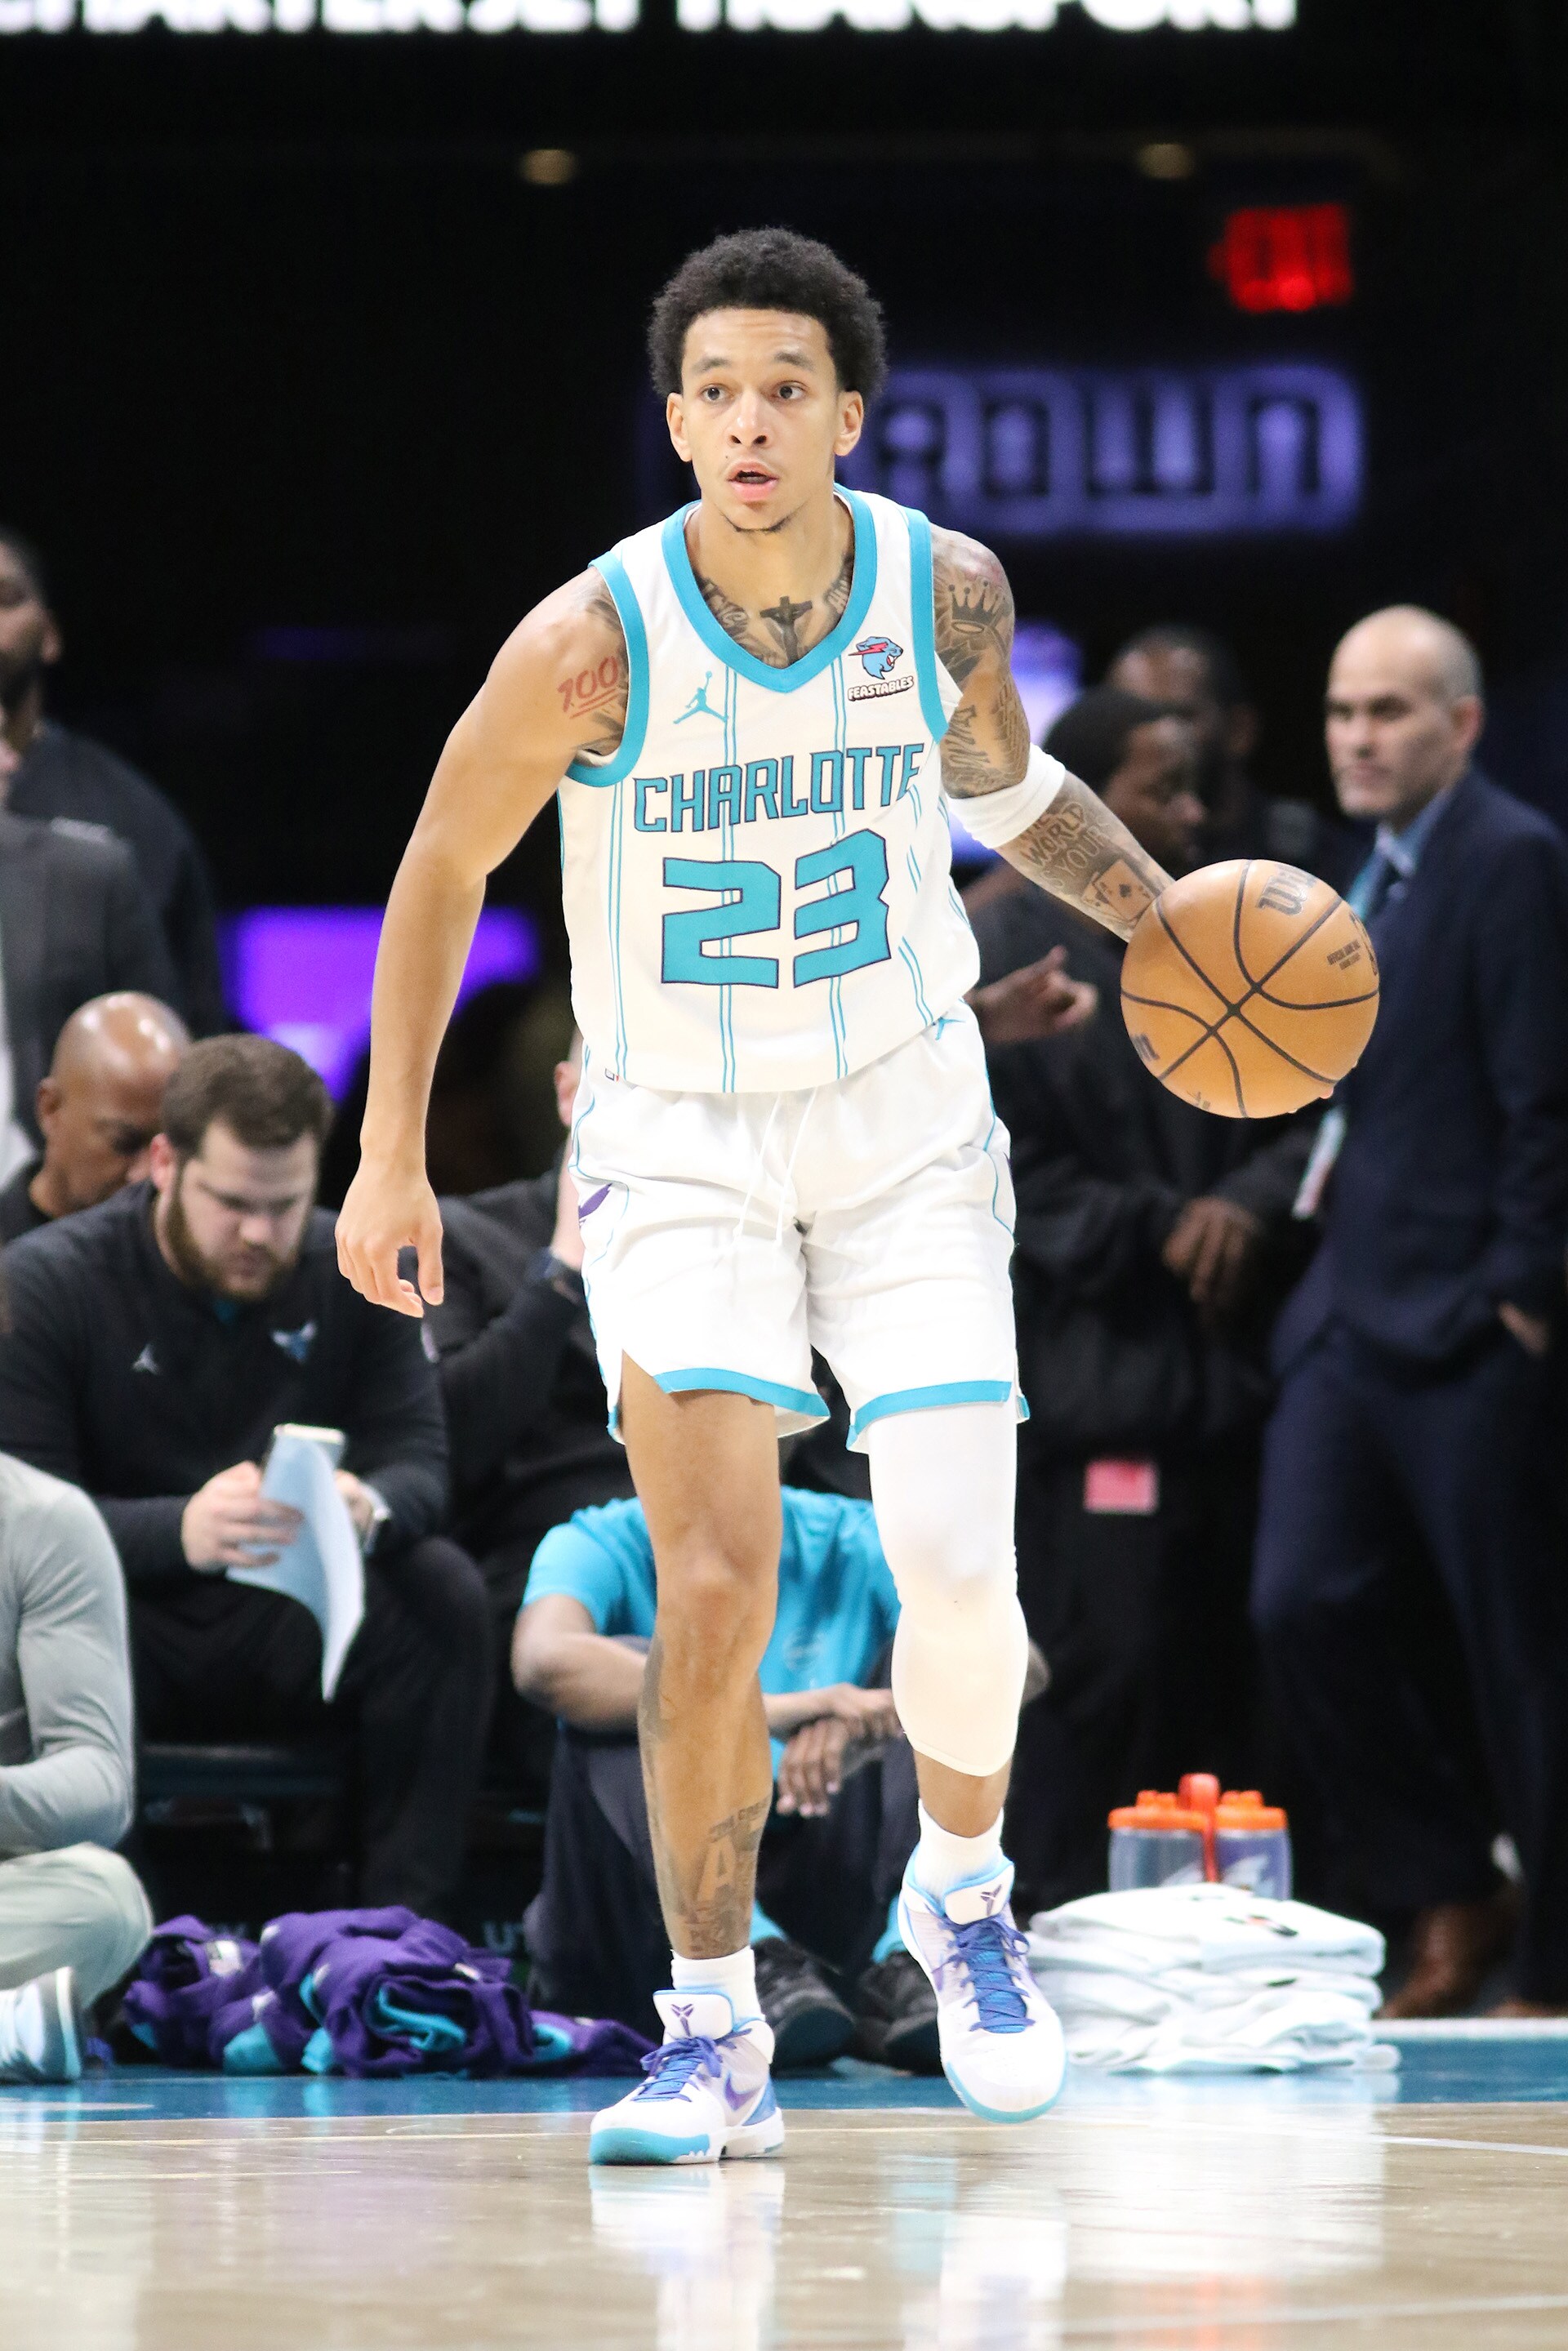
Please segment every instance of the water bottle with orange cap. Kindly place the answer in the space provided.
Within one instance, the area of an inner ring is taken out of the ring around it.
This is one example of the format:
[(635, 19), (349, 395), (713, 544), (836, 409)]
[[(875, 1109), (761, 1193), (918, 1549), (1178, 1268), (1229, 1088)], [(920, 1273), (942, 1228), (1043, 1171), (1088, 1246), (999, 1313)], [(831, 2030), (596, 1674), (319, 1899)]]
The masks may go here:
[(1288, 1900), (1292, 1889), (1291, 1846), (1286, 1811), (1265, 1803), (1260, 1791), (1228, 1792), (1221, 1796), (1214, 1813), (1214, 1846), (1218, 1874), (1222, 1881), (1241, 1886), (1256, 1895)]
[(1109, 1885), (1113, 1893), (1174, 1883), (1199, 1884), (1205, 1877), (1205, 1823), (1200, 1813), (1186, 1806), (1175, 1793), (1145, 1789), (1134, 1805), (1114, 1808), (1109, 1815), (1110, 1837)]
[(1287, 1815), (1281, 1809), (1265, 1804), (1260, 1791), (1223, 1792), (1213, 1774), (1196, 1773), (1183, 1776), (1176, 1793), (1143, 1790), (1135, 1805), (1117, 1808), (1110, 1813), (1110, 1888), (1114, 1892), (1169, 1884), (1229, 1883), (1258, 1896), (1288, 1899), (1291, 1890), (1291, 1854)]

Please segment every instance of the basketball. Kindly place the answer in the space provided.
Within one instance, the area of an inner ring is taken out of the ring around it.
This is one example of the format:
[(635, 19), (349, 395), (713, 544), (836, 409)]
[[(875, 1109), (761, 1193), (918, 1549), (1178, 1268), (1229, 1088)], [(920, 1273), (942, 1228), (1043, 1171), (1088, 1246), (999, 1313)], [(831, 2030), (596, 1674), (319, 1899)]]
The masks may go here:
[(1230, 1117), (1267, 1117), (1292, 1112), (1326, 1094), (1355, 1066), (1371, 1036), (1378, 1008), (1379, 976), (1371, 940), (1357, 915), (1327, 883), (1292, 867), (1266, 860), (1232, 860), (1201, 868), (1173, 883), (1143, 915), (1126, 949), (1122, 976), (1123, 1014), (1134, 1048), (1159, 1082), (1200, 1109)]

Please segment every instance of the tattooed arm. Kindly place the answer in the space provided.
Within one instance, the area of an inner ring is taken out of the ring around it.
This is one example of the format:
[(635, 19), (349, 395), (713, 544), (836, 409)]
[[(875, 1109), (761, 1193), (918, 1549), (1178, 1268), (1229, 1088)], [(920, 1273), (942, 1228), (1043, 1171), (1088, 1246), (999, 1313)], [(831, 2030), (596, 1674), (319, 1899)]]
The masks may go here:
[[(590, 570), (556, 592), (525, 619), (500, 652), (480, 692), (460, 717), (445, 745), (388, 901), (376, 966), (369, 1100), (361, 1133), (362, 1162), (338, 1222), (339, 1262), (346, 1277), (371, 1301), (416, 1316), (442, 1295), (439, 1214), (424, 1172), (424, 1122), (435, 1057), (454, 1004), (490, 873), (554, 796), (567, 766), (578, 756), (602, 757), (616, 749), (623, 729), (628, 689), (626, 652), (614, 604), (599, 573)], [(409, 1243), (419, 1251), (419, 1290), (397, 1276), (398, 1249)]]
[[(1015, 607), (1004, 570), (991, 552), (959, 533), (933, 532), (936, 638), (937, 655), (963, 693), (941, 747), (943, 785), (950, 799), (959, 803), (1018, 785), (1024, 778), (1031, 748), (1028, 723), (1009, 669)], [(1040, 818), (1003, 847), (1002, 853), (1024, 876), (1124, 938), (1170, 879), (1090, 789), (1069, 774)]]

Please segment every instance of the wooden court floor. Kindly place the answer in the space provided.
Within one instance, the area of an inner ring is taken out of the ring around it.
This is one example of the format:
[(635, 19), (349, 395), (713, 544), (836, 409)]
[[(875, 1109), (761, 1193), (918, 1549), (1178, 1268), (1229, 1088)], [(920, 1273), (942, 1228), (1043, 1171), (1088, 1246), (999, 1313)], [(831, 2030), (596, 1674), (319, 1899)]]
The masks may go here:
[(708, 2170), (591, 2172), (583, 2160), (591, 2085), (229, 2084), (121, 2072), (78, 2095), (0, 2093), (0, 2351), (481, 2351), (481, 2346), (590, 2346), (603, 2351), (763, 2351), (763, 2346), (850, 2346), (865, 2351), (1053, 2351), (1056, 2346), (1150, 2346), (1150, 2351), (1317, 2351), (1331, 2345), (1409, 2351), (1561, 2351), (1568, 2343), (1568, 2044), (1540, 2079), (1464, 2077), (1458, 2097), (1422, 2101), (1419, 2082), (1074, 2083), (1052, 2116), (1013, 2131), (974, 2124), (935, 2085), (851, 2077), (798, 2086), (784, 2160)]

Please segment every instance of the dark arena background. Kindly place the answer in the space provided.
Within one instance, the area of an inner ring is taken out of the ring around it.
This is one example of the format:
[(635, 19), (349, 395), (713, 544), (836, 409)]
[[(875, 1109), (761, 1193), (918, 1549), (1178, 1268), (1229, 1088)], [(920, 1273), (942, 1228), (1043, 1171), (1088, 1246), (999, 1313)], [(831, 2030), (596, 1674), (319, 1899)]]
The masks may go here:
[[(385, 900), (443, 744), (499, 645), (535, 602), (691, 493), (647, 379), (652, 295), (685, 256), (722, 231), (779, 223), (831, 244), (886, 309), (893, 375), (843, 475), (994, 548), (1019, 618), (1015, 667), (1037, 740), (1134, 632), (1163, 620), (1214, 632), (1238, 662), (1260, 728), (1252, 779), (1333, 824), (1324, 681), (1354, 622), (1416, 603), (1457, 624), (1485, 674), (1484, 774), (1568, 831), (1568, 10), (1561, 0), (0, 0), (0, 541), (13, 528), (41, 551), (64, 652), (48, 715), (131, 762), (174, 803), (210, 870), (223, 961), (225, 1031), (292, 1046), (326, 1080), (320, 1199), (341, 1202), (365, 1102), (371, 985)], [(1521, 1120), (1519, 1192), (1549, 1231), (1544, 1286), (1517, 1295), (1499, 1274), (1443, 1364), (1387, 1372), (1400, 1409), (1502, 1364), (1537, 1386), (1495, 1441), (1458, 1410), (1406, 1483), (1489, 1485), (1456, 1567), (1442, 1546), (1465, 1514), (1415, 1502), (1388, 1540), (1387, 1634), (1445, 1758), (1436, 1810), (1469, 1807), (1478, 1868), (1439, 1900), (1356, 1875), (1314, 1771), (1344, 1723), (1385, 1719), (1363, 1631), (1248, 1614), (1266, 1433), (1283, 1379), (1270, 1319), (1302, 1275), (1324, 1192), (1276, 1200), (1279, 1279), (1236, 1341), (1248, 1408), (1181, 1447), (1120, 1425), (1040, 1468), (1054, 1419), (1040, 1370), (1019, 1510), (1020, 1594), (1053, 1681), (1022, 1733), (1006, 1821), (1036, 1929), (1105, 1886), (1096, 1795), (1092, 1886), (1049, 1879), (1019, 1788), (1062, 1786), (1094, 1706), (1067, 1702), (1082, 1623), (1051, 1615), (1051, 1538), (1071, 1519), (1084, 1611), (1116, 1645), (1141, 1609), (1186, 1743), (1170, 1766), (1129, 1733), (1113, 1795), (1194, 1763), (1289, 1809), (1298, 1890), (1364, 1994), (1354, 2064), (1077, 2061), (1059, 2110), (1018, 2130), (962, 2115), (935, 2058), (903, 2057), (855, 2004), (876, 1967), (785, 1948), (845, 2025), (831, 2063), (779, 2064), (784, 2162), (593, 2170), (588, 2118), (632, 2082), (604, 2082), (571, 2035), (612, 2001), (542, 1998), (525, 1926), (572, 1736), (535, 1688), (449, 1823), (455, 1891), (433, 1902), (516, 2008), (561, 2014), (515, 2063), (471, 2065), (434, 2028), (405, 2064), (345, 2066), (313, 1977), (296, 1984), (295, 2062), (256, 2057), (264, 2006), (210, 2064), (171, 2028), (139, 2032), (122, 1981), (99, 2000), (78, 2079), (22, 2051), (0, 1988), (0, 2351), (1556, 2351), (1567, 2341), (1568, 1975), (1518, 1973), (1520, 1918), (1551, 1912), (1568, 1968), (1568, 1761), (1546, 1754), (1568, 1695), (1568, 893), (1553, 916), (1498, 915), (1507, 986), (1455, 981), (1451, 1033), (1406, 1014), (1402, 1050), (1441, 1080), (1471, 1048), (1502, 1104), (1477, 1157)], [(527, 1523), (529, 1546), (581, 1503), (621, 1492), (576, 1270), (551, 1254), (560, 1141), (550, 1069), (570, 1046), (559, 850), (549, 813), (494, 877), (467, 983), (436, 1073), (428, 1148), (460, 1243), (468, 1195), (532, 1178), (541, 1224), (495, 1263), (576, 1312), (471, 1391), (476, 1426), (535, 1374), (544, 1435), (526, 1464), (557, 1510)], [(364, 1755), (269, 1731), (256, 1702), (235, 1742), (135, 1735), (138, 1789), (124, 1853), (204, 1999), (278, 1914), (361, 1899)], [(1025, 1356), (1062, 1366), (1057, 1420), (1086, 1392), (1156, 1284), (1176, 1298), (1179, 1210), (1204, 1207), (1236, 1167), (1155, 1179), (1137, 1217), (1094, 1223), (1116, 1183), (1137, 1187), (1119, 1155), (1186, 1113), (1124, 1053), (1131, 1104), (1087, 1186), (1023, 1205), (1040, 1329), (1111, 1332), (1099, 1354)], [(12, 1434), (34, 1399), (5, 1370), (49, 1237), (0, 1265), (0, 1818), (37, 1689), (11, 1688)], [(1420, 1190), (1469, 1113), (1430, 1094), (1410, 1111), (1383, 1169), (1413, 1249), (1446, 1217), (1468, 1276), (1492, 1263), (1469, 1207)], [(1528, 1486), (1556, 1529), (1500, 1665), (1488, 1598), (1524, 1556), (1505, 1510)], [(811, 1435), (786, 1475), (814, 1502), (868, 1514), (863, 1463)], [(1536, 1778), (1511, 1782), (1514, 1697), (1545, 1725)], [(601, 1486), (551, 1483), (546, 1447), (585, 1440)], [(1173, 1306), (1208, 1379), (1215, 1325), (1196, 1288)], [(162, 1336), (108, 1336), (132, 1372), (167, 1374)], [(891, 1774), (897, 1721), (834, 1799)], [(1492, 1020), (1557, 1074), (1531, 1093)], [(1178, 1520), (1151, 1601), (1147, 1525)], [(1291, 1715), (1287, 1683), (1363, 1695)], [(482, 1557), (477, 1514), (428, 1537)], [(302, 1364), (317, 1310), (269, 1334)], [(608, 1969), (641, 1948), (621, 1918), (602, 1929)], [(1352, 1773), (1354, 1826), (1387, 1792)], [(230, 1657), (242, 1698), (273, 1660)]]
[[(70, 647), (57, 701), (172, 790), (206, 843), (225, 904), (380, 902), (444, 735), (506, 631), (541, 592), (680, 493), (646, 381), (641, 338), (649, 295), (683, 253), (720, 228), (777, 219), (832, 240), (883, 298), (899, 370), (939, 370), (983, 402), (992, 371), (1026, 371), (1091, 400), (1091, 446), (1044, 445), (1036, 388), (998, 428), (981, 504), (963, 509), (935, 454), (952, 421), (886, 416), (873, 445), (915, 434), (901, 489), (998, 542), (1026, 615), (1071, 637), (1086, 677), (1150, 611), (1200, 618), (1232, 635), (1269, 720), (1260, 772), (1273, 789), (1325, 794), (1316, 715), (1325, 653), (1347, 619), (1394, 594), (1437, 603), (1477, 636), (1492, 684), (1493, 764), (1534, 798), (1568, 795), (1562, 745), (1565, 192), (1563, 149), (1568, 44), (1557, 9), (1526, 0), (1298, 0), (1295, 8), (1231, 0), (1034, 0), (1040, 30), (935, 31), (903, 0), (861, 12), (904, 29), (854, 30), (842, 9), (711, 6), (712, 28), (684, 30), (665, 0), (624, 5), (625, 29), (597, 30), (590, 0), (538, 0), (539, 30), (476, 31), (487, 1), (389, 0), (298, 5), (281, 0), (99, 0), (102, 25), (4, 39), (7, 507), (50, 555)], [(1246, 406), (1279, 371), (1306, 368), (1315, 388), (1269, 457), (1249, 444), (1220, 492), (1206, 491), (1198, 405), (1218, 374)], [(500, 885), (552, 922), (554, 848), (540, 832)], [(4, 0), (8, 22), (92, 13), (94, 0)]]

